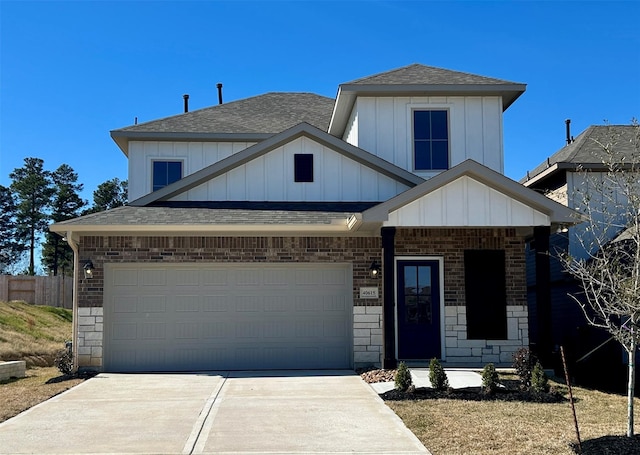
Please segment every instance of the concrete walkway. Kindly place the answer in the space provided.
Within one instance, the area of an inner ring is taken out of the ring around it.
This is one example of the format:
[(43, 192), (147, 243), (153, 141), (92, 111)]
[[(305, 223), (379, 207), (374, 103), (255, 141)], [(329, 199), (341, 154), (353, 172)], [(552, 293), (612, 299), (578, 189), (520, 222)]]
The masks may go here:
[(111, 453), (130, 454), (289, 453), (429, 454), (427, 450), (366, 383), (351, 371), (275, 371), (271, 372), (215, 372), (184, 374), (102, 374), (5, 422), (0, 425), (0, 453), (85, 454)]
[[(482, 386), (482, 376), (476, 371), (465, 369), (445, 369), (445, 371), (450, 387), (454, 389), (479, 390)], [(417, 388), (430, 388), (431, 384), (429, 378), (429, 368), (410, 368), (413, 384)], [(374, 383), (370, 385), (376, 393), (381, 394), (394, 389), (396, 383), (392, 382), (384, 382), (380, 383)]]

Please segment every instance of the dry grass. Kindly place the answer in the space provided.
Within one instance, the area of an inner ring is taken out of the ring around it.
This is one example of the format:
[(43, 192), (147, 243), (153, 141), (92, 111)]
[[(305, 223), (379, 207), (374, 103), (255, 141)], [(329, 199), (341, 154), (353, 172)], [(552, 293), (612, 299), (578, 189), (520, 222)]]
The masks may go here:
[[(570, 403), (550, 404), (495, 401), (469, 401), (442, 399), (435, 400), (391, 401), (386, 402), (434, 455), (481, 454), (503, 455), (528, 454), (570, 455), (576, 453), (570, 448), (576, 439)], [(626, 397), (580, 388), (574, 388), (574, 396), (577, 400), (576, 409), (582, 440), (588, 442), (582, 446), (591, 449), (588, 453), (640, 453), (640, 441), (626, 451), (615, 451), (602, 450), (602, 446), (596, 447), (592, 440), (605, 436), (624, 435), (626, 431)], [(614, 438), (598, 442), (607, 445), (606, 449), (617, 443)], [(640, 416), (640, 400), (636, 400), (636, 422)], [(625, 442), (627, 438), (618, 438)]]
[(70, 339), (72, 331), (71, 311), (66, 309), (43, 306), (30, 305), (23, 302), (0, 302), (0, 360), (26, 360), (28, 366), (51, 366), (56, 352), (63, 348), (65, 341)]
[(47, 367), (43, 368), (34, 368), (28, 369), (25, 378), (0, 382), (0, 423), (47, 399), (60, 393), (82, 382), (84, 380), (79, 378), (69, 379), (62, 376), (56, 367)]

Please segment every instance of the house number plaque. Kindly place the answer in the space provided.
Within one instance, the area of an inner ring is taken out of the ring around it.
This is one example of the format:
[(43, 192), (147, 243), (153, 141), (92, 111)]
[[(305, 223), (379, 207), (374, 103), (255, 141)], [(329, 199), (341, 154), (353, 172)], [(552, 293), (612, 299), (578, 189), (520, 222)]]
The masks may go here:
[(379, 298), (379, 296), (378, 287), (361, 287), (360, 290), (360, 298), (363, 299), (375, 299)]

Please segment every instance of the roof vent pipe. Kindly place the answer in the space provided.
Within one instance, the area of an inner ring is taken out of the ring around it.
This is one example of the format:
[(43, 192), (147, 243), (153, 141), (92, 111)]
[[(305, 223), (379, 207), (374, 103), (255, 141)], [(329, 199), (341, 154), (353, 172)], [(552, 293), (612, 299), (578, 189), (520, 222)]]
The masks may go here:
[(222, 87), (223, 87), (222, 83), (217, 83), (218, 97), (219, 104), (223, 104), (222, 93)]
[(568, 145), (572, 143), (574, 141), (572, 135), (571, 137), (570, 126), (571, 121), (570, 119), (566, 119), (565, 121), (566, 127), (566, 145)]
[(183, 96), (184, 102), (184, 113), (187, 113), (189, 110), (188, 102), (189, 98), (189, 96), (188, 94), (184, 94)]

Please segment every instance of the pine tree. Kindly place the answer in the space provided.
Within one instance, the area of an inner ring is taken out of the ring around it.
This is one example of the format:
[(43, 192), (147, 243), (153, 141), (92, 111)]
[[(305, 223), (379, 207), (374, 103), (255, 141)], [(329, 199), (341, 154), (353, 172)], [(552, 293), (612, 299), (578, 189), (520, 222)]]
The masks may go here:
[[(83, 185), (77, 183), (78, 177), (77, 173), (67, 164), (63, 164), (51, 174), (55, 192), (52, 198), (51, 205), (52, 209), (51, 218), (52, 222), (61, 222), (79, 216), (81, 209), (88, 203), (79, 196), (79, 192), (83, 190)], [(73, 263), (73, 252), (70, 246), (56, 233), (46, 232), (46, 241), (43, 247), (43, 264), (50, 274), (57, 276), (61, 268), (63, 274), (71, 272)]]
[(16, 239), (23, 249), (29, 249), (29, 262), (28, 275), (35, 275), (35, 251), (39, 237), (48, 228), (50, 205), (50, 200), (54, 192), (51, 179), (51, 173), (43, 169), (43, 160), (38, 158), (25, 158), (23, 168), (17, 168), (9, 175), (12, 180), (10, 187), (16, 202), (16, 213), (15, 217), (17, 225), (16, 232)]
[(15, 241), (16, 231), (16, 224), (15, 219), (16, 207), (13, 195), (9, 188), (0, 185), (0, 273), (6, 273), (8, 268), (15, 263), (21, 251), (19, 244)]
[(93, 193), (93, 204), (91, 208), (85, 211), (85, 213), (94, 213), (115, 208), (127, 204), (128, 200), (127, 196), (128, 190), (128, 181), (121, 181), (117, 178), (114, 178), (101, 183)]

